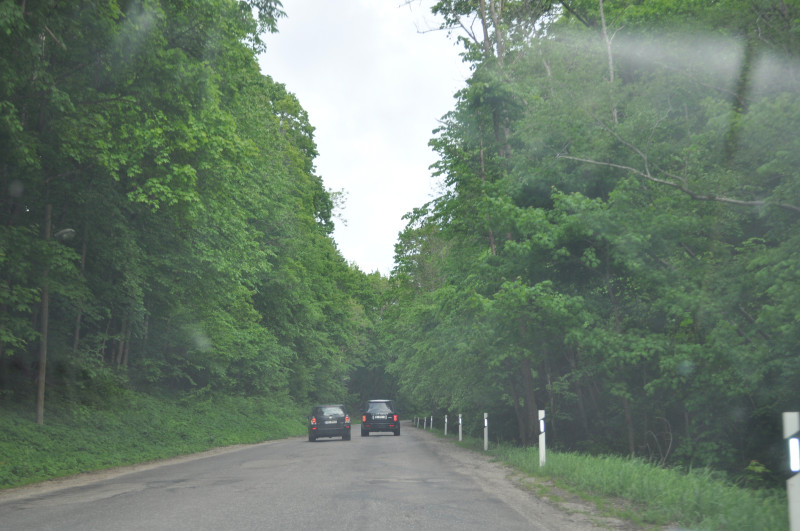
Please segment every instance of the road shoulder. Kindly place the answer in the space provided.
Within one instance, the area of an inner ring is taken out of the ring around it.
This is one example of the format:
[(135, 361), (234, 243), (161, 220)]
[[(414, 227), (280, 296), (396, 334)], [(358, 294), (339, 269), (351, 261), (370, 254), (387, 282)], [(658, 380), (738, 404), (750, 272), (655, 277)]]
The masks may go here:
[[(451, 441), (409, 426), (408, 431), (413, 430), (421, 435), (426, 445), (438, 458), (450, 460), (459, 471), (475, 480), (485, 492), (503, 499), (518, 513), (541, 529), (584, 531), (602, 529), (633, 531), (645, 529), (631, 522), (617, 518), (606, 516), (594, 504), (538, 478), (532, 477), (508, 466), (492, 460), (489, 456), (457, 446)], [(546, 497), (536, 494), (543, 491), (548, 493)]]

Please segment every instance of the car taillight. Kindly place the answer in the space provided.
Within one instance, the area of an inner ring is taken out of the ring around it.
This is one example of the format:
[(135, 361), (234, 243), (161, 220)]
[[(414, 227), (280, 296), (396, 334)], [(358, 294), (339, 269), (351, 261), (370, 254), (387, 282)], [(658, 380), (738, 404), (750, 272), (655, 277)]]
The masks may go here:
[(364, 414), (363, 416), (362, 414), (362, 422), (366, 422), (367, 418), (368, 417)]
[(312, 425), (316, 425), (317, 421), (315, 417), (312, 417), (311, 419), (311, 423)]
[(346, 415), (345, 418), (345, 422), (348, 423), (350, 422), (350, 418), (349, 415)]
[(398, 419), (398, 415), (396, 414), (393, 415), (393, 419), (396, 423)]

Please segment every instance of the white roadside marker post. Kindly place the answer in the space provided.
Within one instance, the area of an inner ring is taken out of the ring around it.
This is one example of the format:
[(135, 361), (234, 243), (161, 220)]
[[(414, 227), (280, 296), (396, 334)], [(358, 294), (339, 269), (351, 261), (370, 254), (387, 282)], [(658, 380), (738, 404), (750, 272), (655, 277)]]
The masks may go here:
[(431, 415), (430, 420), (430, 424), (429, 429), (432, 429), (433, 425), (433, 415)]
[(484, 413), (484, 451), (488, 451), (488, 413)]
[(458, 428), (459, 434), (459, 441), (462, 441), (462, 414), (459, 414)]
[(783, 412), (783, 434), (788, 446), (791, 476), (787, 481), (787, 493), (788, 499), (790, 531), (800, 531), (800, 473), (800, 431), (800, 412)]
[(545, 465), (546, 459), (546, 445), (545, 422), (545, 410), (538, 410), (539, 428), (539, 466), (542, 467)]
[(448, 417), (446, 414), (444, 417), (444, 434), (446, 437), (447, 433), (447, 429)]

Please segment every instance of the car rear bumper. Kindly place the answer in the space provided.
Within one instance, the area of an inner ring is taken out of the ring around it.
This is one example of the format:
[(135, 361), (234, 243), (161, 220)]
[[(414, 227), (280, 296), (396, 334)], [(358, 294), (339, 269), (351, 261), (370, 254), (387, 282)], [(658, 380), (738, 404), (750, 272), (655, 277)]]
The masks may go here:
[(373, 431), (377, 432), (382, 431), (396, 431), (399, 427), (399, 422), (376, 422), (362, 423), (362, 431)]
[(339, 427), (339, 426), (331, 428), (321, 427), (314, 429), (309, 430), (309, 434), (318, 437), (336, 437), (345, 435), (351, 431), (351, 427), (349, 426)]

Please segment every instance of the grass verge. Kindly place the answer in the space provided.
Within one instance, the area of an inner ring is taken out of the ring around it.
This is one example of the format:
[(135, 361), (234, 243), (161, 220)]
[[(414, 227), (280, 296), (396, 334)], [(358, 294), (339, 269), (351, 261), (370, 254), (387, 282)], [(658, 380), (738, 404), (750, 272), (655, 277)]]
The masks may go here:
[[(557, 503), (558, 495), (549, 491), (546, 483), (596, 504), (600, 512), (646, 526), (700, 530), (749, 531), (767, 529), (775, 531), (789, 530), (788, 503), (785, 491), (743, 488), (728, 481), (708, 469), (685, 470), (662, 468), (642, 460), (610, 456), (595, 456), (547, 451), (545, 467), (539, 467), (538, 447), (521, 448), (506, 444), (490, 443), (487, 453), (497, 460), (517, 470), (542, 481), (542, 487), (536, 494), (547, 496)], [(483, 453), (483, 439), (466, 438), (458, 443), (457, 436), (449, 435), (446, 438), (467, 449)], [(443, 437), (442, 430), (432, 429), (433, 434)]]
[(127, 392), (121, 400), (115, 400), (115, 407), (73, 406), (46, 410), (45, 425), (35, 424), (31, 408), (17, 405), (0, 405), (0, 489), (8, 488), (80, 473), (168, 458), (236, 444), (247, 444), (305, 434), (304, 414), (299, 408), (261, 398), (228, 397), (172, 399)]

